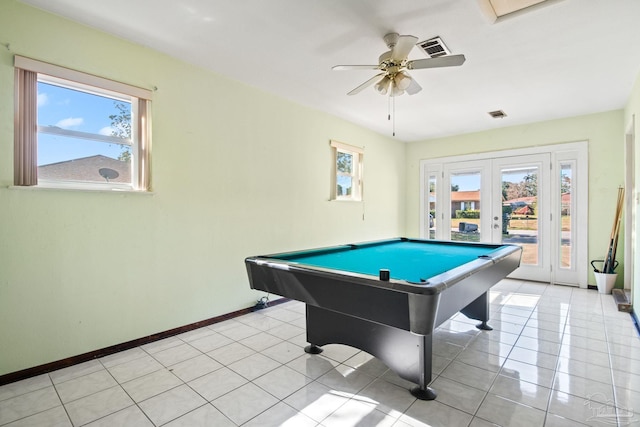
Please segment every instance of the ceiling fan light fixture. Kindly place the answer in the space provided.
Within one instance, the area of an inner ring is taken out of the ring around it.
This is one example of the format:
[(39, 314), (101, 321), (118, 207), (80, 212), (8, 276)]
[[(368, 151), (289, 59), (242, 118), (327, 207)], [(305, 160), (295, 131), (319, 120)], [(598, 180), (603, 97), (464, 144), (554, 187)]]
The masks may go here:
[(412, 81), (412, 80), (411, 76), (404, 72), (400, 72), (395, 75), (394, 79), (395, 85), (399, 90), (405, 91), (410, 85)]
[(392, 85), (390, 97), (391, 96), (393, 97), (403, 95), (405, 91), (399, 87), (398, 86), (398, 85), (394, 83), (394, 84)]
[(374, 87), (377, 92), (383, 95), (386, 95), (389, 91), (390, 86), (392, 82), (392, 81), (389, 77), (385, 75), (378, 83), (376, 83)]

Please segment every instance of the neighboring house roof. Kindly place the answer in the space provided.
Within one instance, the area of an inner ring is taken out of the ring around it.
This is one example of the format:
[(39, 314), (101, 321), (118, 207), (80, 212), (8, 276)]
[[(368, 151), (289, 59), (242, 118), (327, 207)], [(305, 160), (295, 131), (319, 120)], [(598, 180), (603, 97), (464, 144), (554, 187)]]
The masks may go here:
[[(100, 155), (91, 156), (38, 166), (38, 178), (42, 179), (87, 181), (106, 182), (108, 177), (110, 182), (131, 182), (131, 163), (127, 161), (123, 161)], [(117, 177), (113, 177), (116, 175), (113, 171), (117, 172)]]
[(451, 202), (461, 202), (476, 201), (476, 202), (480, 201), (480, 191), (451, 191)]

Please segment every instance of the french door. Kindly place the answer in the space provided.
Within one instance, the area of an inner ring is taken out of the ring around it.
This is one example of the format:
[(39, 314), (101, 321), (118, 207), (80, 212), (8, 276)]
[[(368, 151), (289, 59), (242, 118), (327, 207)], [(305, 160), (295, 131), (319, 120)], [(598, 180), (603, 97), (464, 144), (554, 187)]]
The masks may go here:
[[(509, 276), (530, 280), (586, 286), (586, 218), (580, 219), (578, 206), (579, 194), (586, 202), (586, 155), (580, 155), (579, 150), (559, 150), (536, 152), (531, 149), (489, 154), (483, 158), (457, 157), (423, 162), (423, 216), (422, 237), (435, 239), (494, 243), (517, 244), (523, 248), (521, 267)], [(585, 187), (578, 191), (577, 183)], [(581, 211), (586, 217), (586, 208)]]
[(517, 244), (523, 249), (520, 267), (512, 277), (551, 282), (551, 238), (550, 171), (550, 155), (546, 153), (533, 155), (501, 158), (491, 160), (492, 166), (493, 181), (491, 241), (497, 243)]

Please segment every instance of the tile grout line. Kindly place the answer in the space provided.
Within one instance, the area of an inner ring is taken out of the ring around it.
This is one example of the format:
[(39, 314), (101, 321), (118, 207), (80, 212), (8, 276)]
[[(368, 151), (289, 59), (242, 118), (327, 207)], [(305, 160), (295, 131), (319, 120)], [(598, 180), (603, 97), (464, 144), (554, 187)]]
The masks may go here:
[[(248, 382), (239, 386), (222, 394), (222, 395), (218, 396), (211, 400), (209, 400), (192, 387), (186, 382), (183, 383), (186, 385), (197, 394), (204, 399), (207, 403), (203, 406), (207, 405), (211, 405), (218, 411), (226, 418), (231, 422), (235, 424), (225, 413), (214, 405), (213, 401), (226, 395), (248, 384), (252, 384), (268, 394), (278, 400), (277, 404), (281, 402), (286, 404), (283, 399), (280, 399), (276, 396), (274, 396), (266, 390), (265, 390), (257, 384), (256, 384), (251, 380), (245, 377), (231, 369), (228, 364), (221, 363), (221, 362), (210, 356), (206, 353), (201, 353), (209, 357), (210, 357), (221, 365), (222, 367), (211, 372), (214, 372), (225, 367), (240, 376)], [(231, 364), (244, 360), (250, 357), (254, 354), (259, 354), (268, 357), (267, 355), (263, 355), (260, 351), (254, 350), (253, 348), (247, 347), (253, 351), (253, 354), (244, 357), (234, 361)], [(282, 366), (286, 365), (274, 359), (270, 358), (268, 359), (273, 360), (281, 366), (279, 366), (264, 373), (257, 378), (272, 372)], [(261, 415), (275, 405), (273, 405), (246, 421), (242, 424), (245, 424)], [(240, 339), (250, 338), (250, 337), (266, 333), (269, 333), (260, 329), (259, 332), (248, 337), (244, 337)], [(233, 338), (227, 337), (231, 339), (233, 342), (244, 346), (241, 342)], [(243, 322), (239, 321), (241, 324), (249, 327), (253, 327)], [(200, 378), (210, 373), (206, 373), (197, 378)], [(184, 414), (176, 418), (177, 419), (185, 415)], [(189, 412), (194, 412), (197, 408)], [(284, 342), (287, 340), (281, 340)], [(274, 318), (276, 320), (280, 320), (275, 318)], [(195, 349), (199, 351), (201, 350)], [(225, 336), (224, 334), (221, 335)]]
[(70, 424), (73, 426), (73, 421), (72, 423), (71, 417), (64, 402), (63, 402), (56, 386), (50, 376), (48, 372), (46, 375), (48, 376), (59, 400), (62, 407), (65, 412), (65, 413)]
[[(612, 353), (612, 344), (615, 344), (610, 341), (610, 335), (612, 335), (609, 330), (605, 325), (604, 330), (607, 346), (607, 351), (609, 363), (609, 370), (611, 375), (613, 398), (614, 406), (616, 413), (616, 420), (618, 425), (621, 425), (620, 416), (621, 418), (621, 410), (625, 410), (628, 411), (628, 408), (622, 408), (619, 403), (618, 393), (618, 389), (616, 387), (616, 379), (614, 373), (614, 367)], [(601, 304), (604, 312), (604, 303), (601, 297)], [(603, 316), (603, 322), (606, 326), (606, 316)], [(625, 387), (619, 387), (621, 388), (628, 389)]]
[[(497, 379), (504, 368), (504, 364), (508, 359), (520, 337), (522, 337), (522, 333), (527, 323), (531, 317), (533, 310), (527, 319), (518, 335), (518, 337), (514, 343), (511, 347), (508, 354), (505, 357), (505, 361), (500, 367), (500, 369), (488, 389), (473, 415), (471, 422), (473, 422), (473, 418), (478, 418), (483, 420), (485, 419), (477, 415), (480, 409), (486, 400)], [(505, 305), (501, 304), (501, 308), (497, 311), (501, 313)], [(517, 292), (517, 290), (510, 292), (510, 296), (512, 296), (513, 292)], [(493, 423), (493, 421), (485, 420), (485, 421)], [(527, 406), (529, 405), (524, 405)], [(535, 409), (537, 408), (532, 408)], [(546, 413), (545, 416), (546, 418)]]
[[(113, 415), (134, 406), (138, 408), (143, 415), (148, 419), (151, 424), (155, 426), (155, 424), (151, 421), (147, 415), (138, 405), (138, 404), (122, 385), (113, 375), (106, 366), (105, 367), (100, 359), (97, 359), (103, 367), (111, 377), (117, 384), (112, 388), (118, 387), (126, 394), (133, 403), (132, 405), (126, 407), (96, 419), (84, 424), (84, 425), (92, 423), (99, 420)], [(87, 397), (86, 395), (82, 397)], [(92, 394), (99, 393), (97, 392)]]
[[(570, 309), (571, 305), (571, 300), (575, 289), (571, 289), (571, 292), (569, 298), (569, 309), (567, 310), (567, 314), (564, 318), (562, 330), (562, 334), (560, 338), (560, 348), (558, 354), (556, 355), (557, 359), (555, 365), (551, 383), (544, 416), (543, 425), (546, 425), (547, 419), (549, 418), (551, 406), (551, 403), (553, 399), (554, 391), (554, 387), (560, 361), (560, 354), (564, 341), (565, 333), (567, 326), (567, 322), (569, 318)], [(559, 416), (555, 414), (551, 414), (551, 415)]]

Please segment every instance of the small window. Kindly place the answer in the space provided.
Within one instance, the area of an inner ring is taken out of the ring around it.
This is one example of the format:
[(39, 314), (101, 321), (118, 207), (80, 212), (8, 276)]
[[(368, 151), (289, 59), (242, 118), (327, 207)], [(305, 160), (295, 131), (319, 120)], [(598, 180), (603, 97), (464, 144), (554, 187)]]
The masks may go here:
[(332, 175), (332, 200), (343, 200), (358, 201), (362, 200), (362, 177), (363, 149), (335, 141), (331, 141), (331, 145), (333, 152), (333, 168), (334, 172)]
[(16, 56), (16, 91), (15, 184), (68, 188), (115, 190), (149, 190), (149, 158), (150, 136), (148, 91), (49, 64)]

